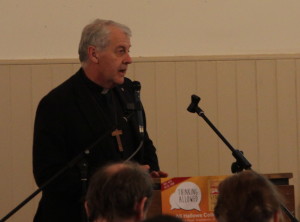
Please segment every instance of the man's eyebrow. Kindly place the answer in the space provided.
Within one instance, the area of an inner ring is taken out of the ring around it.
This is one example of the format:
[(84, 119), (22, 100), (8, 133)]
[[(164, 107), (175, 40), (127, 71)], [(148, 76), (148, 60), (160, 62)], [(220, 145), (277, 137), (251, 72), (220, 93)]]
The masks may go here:
[(130, 47), (131, 46), (120, 45), (116, 47), (116, 50), (120, 50), (121, 49), (127, 51), (129, 51)]
[(123, 43), (119, 43), (117, 46), (117, 48), (122, 47), (126, 48), (130, 48), (131, 46), (131, 44)]

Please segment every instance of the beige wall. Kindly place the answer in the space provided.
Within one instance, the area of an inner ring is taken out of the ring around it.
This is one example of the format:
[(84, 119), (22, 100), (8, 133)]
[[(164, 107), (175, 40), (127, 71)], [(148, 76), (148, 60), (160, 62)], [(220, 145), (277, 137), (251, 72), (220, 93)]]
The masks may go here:
[[(254, 56), (198, 57), (180, 57), (136, 58), (130, 68), (128, 76), (142, 82), (142, 88), (141, 95), (146, 109), (148, 130), (157, 148), (161, 167), (173, 176), (187, 176), (226, 175), (230, 174), (230, 166), (234, 160), (229, 150), (201, 118), (185, 110), (190, 103), (191, 95), (196, 94), (202, 98), (199, 104), (209, 119), (235, 148), (243, 151), (255, 170), (262, 173), (275, 173), (292, 172), (294, 177), (290, 182), (295, 185), (296, 205), (298, 218), (300, 210), (300, 151), (299, 147), (300, 111), (300, 55), (280, 55)], [(0, 175), (1, 179), (0, 188), (0, 218), (36, 189), (33, 179), (31, 161), (33, 124), (36, 106), (41, 97), (76, 71), (79, 66), (77, 60), (28, 60), (0, 61)], [(9, 220), (13, 222), (30, 221), (35, 211), (39, 197), (37, 197)]]
[(300, 15), (300, 1), (296, 0), (190, 0), (75, 0), (28, 0), (24, 1), (12, 0), (1, 0), (0, 15), (0, 25), (1, 29), (0, 42), (0, 59), (13, 59), (76, 58), (80, 33), (84, 25), (97, 17), (115, 20), (131, 26), (133, 33), (132, 41), (133, 45), (131, 52), (133, 57), (167, 56), (231, 55), (236, 54), (295, 53), (300, 53), (300, 31), (299, 27)]
[[(291, 172), (295, 175), (291, 183), (295, 184), (298, 219), (300, 215), (300, 178), (299, 123), (300, 107), (299, 103), (300, 91), (300, 29), (298, 28), (300, 1), (294, 0), (226, 0), (185, 0), (122, 0), (99, 1), (89, 0), (34, 0), (22, 1), (2, 0), (0, 10), (0, 163), (0, 218), (36, 189), (32, 176), (31, 157), (32, 131), (36, 106), (42, 96), (69, 76), (79, 67), (77, 60), (67, 58), (77, 58), (77, 48), (82, 27), (96, 17), (115, 20), (130, 26), (133, 32), (131, 55), (136, 58), (128, 75), (142, 82), (142, 96), (147, 112), (149, 130), (157, 147), (162, 168), (170, 172), (171, 176), (185, 176), (230, 174), (230, 164), (234, 161), (228, 150), (201, 118), (186, 111), (191, 94), (197, 94), (202, 98), (200, 105), (208, 117), (218, 128), (234, 147), (243, 150), (255, 169), (262, 173)], [(9, 221), (24, 221), (24, 218), (32, 218), (39, 198), (35, 198)], [(206, 55), (226, 55), (208, 57)], [(266, 56), (256, 54), (271, 54)]]

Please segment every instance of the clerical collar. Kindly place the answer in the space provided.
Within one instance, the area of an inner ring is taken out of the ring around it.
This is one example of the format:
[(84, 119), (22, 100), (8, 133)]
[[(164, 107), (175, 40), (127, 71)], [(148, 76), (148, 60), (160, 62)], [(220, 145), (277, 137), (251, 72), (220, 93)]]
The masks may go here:
[(86, 75), (82, 69), (82, 76), (87, 85), (92, 89), (97, 91), (104, 95), (108, 93), (110, 89), (104, 88), (101, 86), (90, 80)]
[(102, 88), (101, 94), (105, 94), (104, 95), (108, 93), (110, 89), (104, 88)]

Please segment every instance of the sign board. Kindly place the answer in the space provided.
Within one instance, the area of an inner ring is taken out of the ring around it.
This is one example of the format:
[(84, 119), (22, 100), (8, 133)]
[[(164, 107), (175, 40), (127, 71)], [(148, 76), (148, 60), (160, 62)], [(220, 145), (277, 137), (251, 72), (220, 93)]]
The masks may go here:
[(213, 213), (217, 198), (218, 194), (218, 184), (228, 176), (200, 176), (198, 177), (187, 177), (165, 178), (161, 178), (161, 187), (162, 209), (162, 214), (167, 214), (174, 215), (182, 219), (187, 222), (214, 222), (216, 221)]

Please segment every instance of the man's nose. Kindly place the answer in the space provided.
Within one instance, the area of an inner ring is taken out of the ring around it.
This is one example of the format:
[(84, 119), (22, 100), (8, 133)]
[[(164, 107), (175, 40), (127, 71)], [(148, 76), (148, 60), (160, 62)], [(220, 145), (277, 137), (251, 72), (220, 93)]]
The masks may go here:
[(132, 63), (132, 59), (129, 53), (127, 53), (125, 58), (124, 59), (123, 63), (127, 64), (131, 64)]

